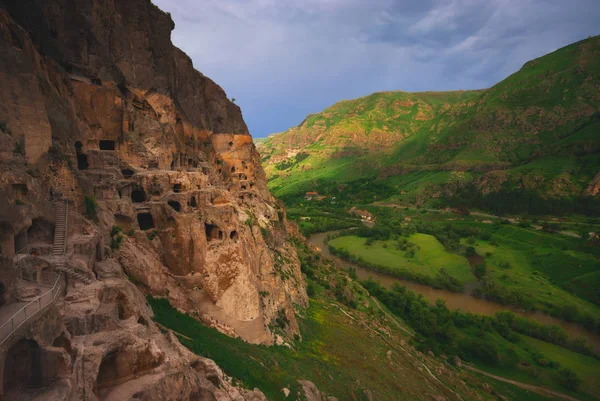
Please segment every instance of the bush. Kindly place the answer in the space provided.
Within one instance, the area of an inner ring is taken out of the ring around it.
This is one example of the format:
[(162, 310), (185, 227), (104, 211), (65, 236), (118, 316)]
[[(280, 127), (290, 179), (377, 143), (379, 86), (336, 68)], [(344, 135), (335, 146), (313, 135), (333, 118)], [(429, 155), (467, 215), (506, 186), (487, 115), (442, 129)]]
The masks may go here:
[(570, 390), (574, 391), (578, 388), (581, 383), (581, 379), (580, 379), (575, 372), (568, 368), (564, 368), (559, 371), (559, 383), (564, 387)]
[(97, 220), (97, 202), (93, 196), (85, 196), (84, 198), (85, 210), (86, 217), (91, 220)]
[(480, 279), (486, 274), (486, 270), (487, 270), (485, 262), (481, 262), (483, 263), (480, 263), (475, 266), (474, 273), (477, 278)]
[(468, 257), (471, 257), (476, 255), (476, 252), (474, 247), (472, 246), (468, 246), (465, 251), (465, 255)]
[(111, 230), (111, 241), (110, 245), (111, 249), (115, 250), (119, 249), (123, 239), (122, 230), (121, 228), (117, 226), (113, 226)]

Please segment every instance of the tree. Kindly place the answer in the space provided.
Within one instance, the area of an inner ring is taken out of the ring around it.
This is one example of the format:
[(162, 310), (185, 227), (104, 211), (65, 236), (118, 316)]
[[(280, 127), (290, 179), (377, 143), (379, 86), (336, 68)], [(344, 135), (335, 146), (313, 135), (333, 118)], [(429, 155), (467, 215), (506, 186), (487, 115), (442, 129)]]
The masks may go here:
[(476, 252), (474, 247), (472, 246), (468, 246), (466, 249), (465, 253), (467, 257), (471, 257), (476, 255)]
[(485, 262), (481, 262), (475, 266), (474, 273), (477, 278), (480, 279), (486, 274), (486, 266)]
[(562, 386), (570, 390), (576, 390), (579, 385), (581, 384), (581, 380), (574, 371), (568, 368), (564, 368), (559, 371), (559, 381)]

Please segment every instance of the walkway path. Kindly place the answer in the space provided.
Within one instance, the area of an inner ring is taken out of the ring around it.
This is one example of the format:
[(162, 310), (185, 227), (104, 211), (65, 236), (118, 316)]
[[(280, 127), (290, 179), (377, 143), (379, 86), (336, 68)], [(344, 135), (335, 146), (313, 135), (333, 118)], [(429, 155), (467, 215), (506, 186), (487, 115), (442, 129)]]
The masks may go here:
[(463, 365), (463, 367), (467, 369), (506, 383), (508, 383), (533, 392), (547, 394), (561, 398), (571, 401), (580, 401), (575, 398), (565, 394), (543, 387), (527, 384), (502, 377), (494, 375), (478, 369), (471, 366)]
[[(517, 386), (526, 390), (538, 393), (547, 394), (571, 401), (579, 401), (578, 399), (562, 393), (543, 387), (527, 384), (491, 374), (471, 366), (463, 365), (464, 368), (498, 380), (504, 382)], [(389, 314), (381, 305), (375, 297), (370, 296), (384, 314), (389, 318), (402, 330), (410, 336), (415, 336), (399, 323), (397, 319)], [(427, 367), (423, 364), (426, 369)], [(430, 372), (431, 375), (434, 375)], [(342, 312), (346, 312), (342, 310)]]
[(409, 337), (414, 337), (414, 333), (413, 333), (406, 328), (393, 316), (385, 310), (385, 309), (380, 303), (374, 296), (370, 296), (373, 301), (384, 314), (391, 320), (396, 324), (396, 326), (406, 333)]
[[(403, 206), (395, 204), (391, 204), (374, 202), (372, 206), (395, 208), (402, 209), (421, 210), (430, 212), (441, 213), (445, 212), (444, 210), (427, 208), (418, 208), (410, 206)], [(513, 218), (507, 217), (503, 217), (491, 214), (480, 212), (474, 211), (469, 213), (469, 215), (475, 216), (492, 218), (499, 219), (503, 219), (507, 220), (513, 224), (518, 224), (520, 220)], [(557, 231), (559, 234), (575, 238), (581, 238), (581, 235), (570, 231)], [(543, 226), (536, 225), (531, 226), (536, 230), (541, 231)], [(581, 225), (586, 223), (572, 222), (567, 222), (568, 224), (572, 224)]]
[(15, 330), (27, 320), (45, 306), (45, 303), (34, 302), (29, 303), (27, 302), (22, 302), (14, 303), (0, 307), (0, 344), (10, 337)]

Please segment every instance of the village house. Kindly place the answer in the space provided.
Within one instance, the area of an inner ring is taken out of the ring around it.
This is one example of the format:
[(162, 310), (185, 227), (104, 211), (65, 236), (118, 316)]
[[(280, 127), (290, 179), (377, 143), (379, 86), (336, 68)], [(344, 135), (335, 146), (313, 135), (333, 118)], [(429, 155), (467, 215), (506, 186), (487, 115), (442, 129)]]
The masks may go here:
[(305, 200), (309, 201), (319, 196), (318, 192), (310, 191), (305, 193)]
[(349, 211), (350, 214), (357, 215), (363, 220), (369, 221), (373, 221), (375, 220), (375, 216), (373, 214), (366, 210), (360, 210), (355, 207), (352, 207)]

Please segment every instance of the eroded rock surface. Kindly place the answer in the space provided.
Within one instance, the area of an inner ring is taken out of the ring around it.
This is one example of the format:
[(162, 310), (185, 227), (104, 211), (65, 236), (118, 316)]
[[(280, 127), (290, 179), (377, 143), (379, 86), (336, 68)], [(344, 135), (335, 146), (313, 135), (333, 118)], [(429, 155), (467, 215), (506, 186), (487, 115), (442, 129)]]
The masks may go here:
[[(147, 0), (25, 0), (0, 2), (0, 231), (0, 246), (3, 262), (2, 303), (19, 302), (19, 289), (34, 289), (20, 296), (29, 298), (42, 291), (40, 278), (54, 272), (61, 276), (62, 293), (51, 309), (57, 323), (44, 340), (36, 339), (40, 318), (3, 345), (3, 356), (19, 341), (33, 341), (13, 350), (28, 360), (40, 352), (59, 366), (52, 395), (53, 399), (114, 399), (175, 400), (228, 399), (265, 399), (260, 392), (244, 392), (235, 388), (213, 363), (188, 353), (172, 335), (166, 337), (154, 326), (144, 295), (166, 297), (174, 306), (223, 332), (256, 343), (272, 344), (276, 340), (299, 334), (294, 307), (308, 305), (297, 256), (291, 238), (298, 233), (286, 220), (284, 207), (269, 194), (259, 158), (240, 111), (219, 86), (193, 68), (191, 60), (171, 43), (172, 18)], [(62, 234), (57, 203), (68, 200), (65, 253), (57, 255)], [(18, 378), (12, 381), (3, 399), (24, 386)], [(33, 284), (18, 276), (23, 270), (33, 278)]]

